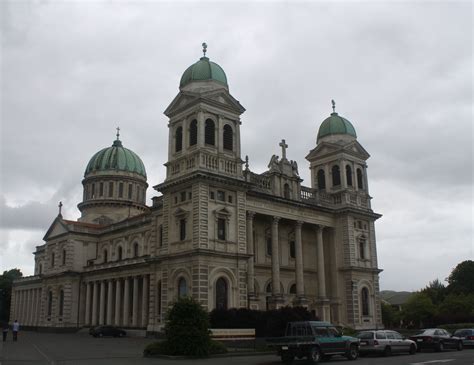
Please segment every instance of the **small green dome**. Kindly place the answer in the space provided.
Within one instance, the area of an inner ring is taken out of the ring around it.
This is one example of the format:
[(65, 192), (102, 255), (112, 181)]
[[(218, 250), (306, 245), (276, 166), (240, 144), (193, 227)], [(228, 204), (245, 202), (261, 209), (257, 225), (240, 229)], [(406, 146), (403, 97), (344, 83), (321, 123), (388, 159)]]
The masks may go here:
[(138, 155), (132, 151), (122, 146), (122, 142), (118, 139), (114, 141), (112, 146), (103, 149), (96, 153), (90, 160), (85, 171), (85, 176), (92, 172), (113, 170), (114, 171), (120, 171), (134, 173), (141, 175), (146, 178), (146, 173), (144, 165), (142, 161)]
[(215, 63), (210, 61), (208, 57), (201, 57), (200, 60), (186, 69), (181, 78), (180, 87), (183, 87), (189, 83), (193, 81), (213, 80), (223, 84), (228, 87), (226, 75), (224, 71), (219, 65)]
[(323, 121), (319, 129), (317, 140), (318, 141), (323, 137), (330, 135), (340, 134), (344, 134), (352, 136), (357, 138), (356, 131), (351, 122), (344, 118), (340, 116), (334, 111), (330, 116)]

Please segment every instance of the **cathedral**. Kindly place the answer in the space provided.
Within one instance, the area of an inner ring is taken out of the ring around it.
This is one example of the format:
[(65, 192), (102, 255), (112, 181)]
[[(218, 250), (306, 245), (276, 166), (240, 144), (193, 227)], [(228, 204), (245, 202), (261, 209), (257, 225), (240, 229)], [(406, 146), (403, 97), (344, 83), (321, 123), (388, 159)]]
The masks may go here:
[(11, 305), (11, 321), (17, 319), (25, 327), (64, 330), (107, 324), (153, 332), (161, 331), (167, 310), (179, 296), (192, 296), (208, 311), (218, 308), (247, 308), (265, 310), (288, 306), (305, 306), (322, 320), (359, 329), (381, 327), (379, 276), (374, 223), (380, 216), (371, 209), (366, 162), (370, 155), (358, 141), (355, 129), (351, 122), (334, 111), (319, 125), (315, 146), (306, 156), (311, 178), (310, 186), (302, 185), (297, 162), (288, 158), (285, 140), (280, 141), (281, 156), (269, 156), (268, 170), (262, 173), (251, 172), (247, 157), (241, 156), (240, 129), (245, 128), (244, 107), (231, 95), (225, 71), (206, 56), (206, 47), (204, 43), (204, 56), (185, 70), (181, 78), (178, 94), (163, 113), (169, 118), (168, 157), (165, 180), (152, 187), (157, 193), (147, 205), (146, 196), (148, 185), (145, 166), (138, 155), (123, 145), (118, 131), (112, 145), (93, 154), (86, 167), (83, 182), (83, 200), (78, 205), (81, 215), (78, 220), (67, 220), (59, 212), (34, 253), (35, 275), (14, 281)]

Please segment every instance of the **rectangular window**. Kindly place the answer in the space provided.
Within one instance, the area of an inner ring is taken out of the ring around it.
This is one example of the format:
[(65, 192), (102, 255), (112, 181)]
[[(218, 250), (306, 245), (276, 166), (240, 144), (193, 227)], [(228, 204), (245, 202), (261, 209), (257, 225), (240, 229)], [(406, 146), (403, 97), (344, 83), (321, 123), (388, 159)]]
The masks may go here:
[(186, 200), (186, 192), (181, 192), (180, 195), (180, 201), (183, 202)]
[(51, 255), (51, 267), (54, 267), (55, 263), (55, 255), (53, 252)]
[(186, 221), (185, 219), (181, 219), (179, 224), (180, 226), (180, 240), (182, 241), (186, 239)]
[(114, 184), (113, 182), (109, 182), (108, 196), (111, 197), (113, 197)]
[(99, 189), (99, 196), (102, 197), (103, 197), (104, 193), (104, 183), (102, 182), (100, 182)]
[(228, 202), (231, 203), (233, 202), (233, 198), (232, 195), (228, 195)]
[(213, 200), (215, 199), (215, 195), (214, 191), (211, 191), (210, 194), (210, 199)]
[(295, 241), (290, 241), (289, 247), (290, 249), (290, 256), (293, 260), (296, 256), (295, 251)]
[(222, 218), (219, 218), (217, 222), (218, 230), (218, 239), (221, 240), (226, 240), (226, 220)]
[(62, 261), (62, 262), (63, 267), (66, 263), (66, 250), (63, 250)]
[(271, 237), (267, 237), (266, 240), (266, 254), (270, 256), (272, 255), (272, 239)]
[(91, 193), (91, 198), (94, 199), (95, 197), (95, 184), (92, 184)]
[(188, 199), (191, 200), (192, 198), (192, 192), (189, 192), (188, 195)]
[(128, 189), (128, 199), (131, 200), (132, 198), (132, 191), (133, 185), (131, 184), (129, 184)]
[(122, 182), (120, 182), (119, 185), (119, 198), (122, 198), (123, 197), (123, 193), (124, 187)]
[(225, 192), (223, 191), (218, 190), (217, 193), (217, 200), (221, 201), (225, 201)]
[(174, 203), (177, 204), (178, 202), (178, 198), (176, 195), (174, 198)]
[(162, 247), (163, 245), (163, 225), (160, 225), (159, 228), (159, 246)]

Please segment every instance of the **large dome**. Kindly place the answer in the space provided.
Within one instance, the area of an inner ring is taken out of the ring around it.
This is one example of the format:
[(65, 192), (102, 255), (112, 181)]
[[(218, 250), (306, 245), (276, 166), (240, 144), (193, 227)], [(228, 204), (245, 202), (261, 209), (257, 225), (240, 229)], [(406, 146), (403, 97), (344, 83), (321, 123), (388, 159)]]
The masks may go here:
[(201, 57), (199, 61), (195, 63), (186, 69), (181, 78), (180, 87), (183, 87), (193, 81), (201, 81), (212, 80), (222, 84), (227, 87), (227, 80), (226, 75), (224, 71), (219, 65), (215, 63), (210, 61), (208, 57)]
[(85, 176), (93, 172), (120, 171), (138, 174), (146, 178), (146, 173), (144, 165), (142, 161), (138, 155), (132, 151), (124, 147), (123, 146), (121, 141), (117, 138), (111, 147), (104, 148), (95, 154), (90, 160), (85, 171)]

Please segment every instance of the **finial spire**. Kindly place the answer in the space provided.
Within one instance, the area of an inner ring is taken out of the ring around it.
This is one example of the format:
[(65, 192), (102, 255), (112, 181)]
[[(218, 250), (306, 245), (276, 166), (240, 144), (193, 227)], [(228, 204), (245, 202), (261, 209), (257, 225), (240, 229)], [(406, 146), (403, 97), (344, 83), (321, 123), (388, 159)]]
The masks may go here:
[(335, 113), (335, 106), (336, 104), (334, 100), (331, 100), (332, 105), (333, 113)]
[(63, 205), (61, 200), (58, 205), (59, 210), (58, 215), (58, 216), (62, 216), (62, 207)]
[(203, 49), (203, 53), (204, 57), (206, 57), (207, 47), (207, 45), (204, 41), (202, 44)]
[(282, 159), (286, 159), (286, 148), (288, 148), (288, 146), (285, 141), (285, 139), (282, 139), (282, 140), (279, 145), (280, 147), (281, 145), (282, 151)]
[(249, 168), (249, 158), (247, 154), (245, 157), (245, 167), (247, 171)]
[(116, 134), (117, 140), (119, 140), (120, 134), (120, 128), (118, 127), (116, 128), (117, 132)]

